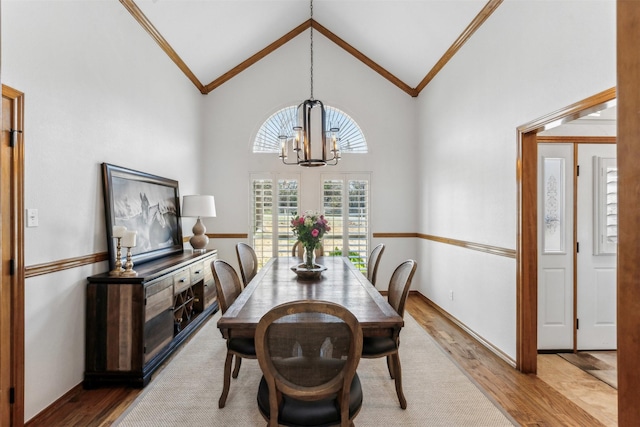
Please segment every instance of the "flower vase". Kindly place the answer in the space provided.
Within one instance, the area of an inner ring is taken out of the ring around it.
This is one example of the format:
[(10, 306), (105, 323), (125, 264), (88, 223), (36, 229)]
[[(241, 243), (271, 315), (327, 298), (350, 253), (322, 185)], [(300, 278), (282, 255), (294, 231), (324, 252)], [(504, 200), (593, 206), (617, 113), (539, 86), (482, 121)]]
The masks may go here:
[(304, 246), (304, 258), (303, 256), (304, 263), (304, 267), (309, 269), (313, 269), (315, 266), (315, 247), (313, 246)]

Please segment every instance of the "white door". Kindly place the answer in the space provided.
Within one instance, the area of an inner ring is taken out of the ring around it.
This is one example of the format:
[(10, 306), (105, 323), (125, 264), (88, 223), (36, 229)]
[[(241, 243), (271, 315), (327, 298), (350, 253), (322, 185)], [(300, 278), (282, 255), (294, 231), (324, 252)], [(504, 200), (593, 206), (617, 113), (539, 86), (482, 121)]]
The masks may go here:
[(616, 252), (617, 230), (617, 187), (616, 148), (615, 144), (578, 144), (578, 158), (579, 172), (577, 188), (577, 239), (579, 246), (577, 257), (577, 314), (578, 324), (576, 345), (578, 350), (603, 350), (616, 349)]
[(573, 144), (538, 144), (538, 350), (562, 350), (573, 349), (573, 257), (574, 253), (573, 240)]

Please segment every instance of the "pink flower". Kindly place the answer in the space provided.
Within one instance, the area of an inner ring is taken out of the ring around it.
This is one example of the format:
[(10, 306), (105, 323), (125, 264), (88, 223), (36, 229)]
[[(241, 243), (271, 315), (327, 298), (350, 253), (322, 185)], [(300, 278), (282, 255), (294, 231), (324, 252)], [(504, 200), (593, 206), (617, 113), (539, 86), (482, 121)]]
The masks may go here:
[(318, 230), (314, 228), (311, 232), (311, 234), (314, 238), (318, 236), (319, 234), (319, 230)]

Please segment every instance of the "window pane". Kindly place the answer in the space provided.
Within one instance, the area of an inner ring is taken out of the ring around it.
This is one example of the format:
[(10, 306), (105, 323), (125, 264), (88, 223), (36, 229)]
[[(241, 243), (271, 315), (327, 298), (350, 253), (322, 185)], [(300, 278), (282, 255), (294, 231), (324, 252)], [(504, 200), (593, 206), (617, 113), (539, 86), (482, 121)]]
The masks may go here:
[(331, 230), (323, 236), (323, 244), (326, 256), (342, 256), (344, 223), (343, 218), (343, 180), (325, 180), (323, 184), (323, 209), (325, 217), (329, 222)]
[[(281, 109), (268, 118), (262, 125), (259, 130), (254, 141), (253, 148), (253, 153), (280, 153), (281, 147), (281, 142), (279, 137), (283, 135), (289, 138), (293, 138), (293, 129), (297, 122), (297, 105)], [(325, 105), (325, 129), (338, 128), (338, 144), (341, 152), (356, 153), (368, 153), (368, 148), (365, 138), (360, 128), (354, 120), (344, 112), (334, 107)]]
[(297, 180), (287, 180), (281, 179), (278, 183), (278, 251), (277, 256), (290, 256), (293, 245), (296, 240), (290, 227), (290, 221), (292, 217), (298, 210), (298, 184)]
[(253, 247), (256, 253), (260, 267), (272, 256), (273, 224), (272, 217), (273, 219), (273, 184), (271, 179), (256, 179), (252, 181), (252, 208), (253, 216), (252, 225)]
[(357, 268), (364, 272), (366, 268), (366, 262), (368, 254), (368, 236), (369, 232), (368, 221), (368, 205), (369, 193), (368, 180), (324, 179), (323, 184), (323, 206), (324, 214), (329, 222), (332, 229), (323, 239), (326, 254), (334, 256), (348, 256)]
[(362, 271), (366, 271), (366, 262), (368, 254), (368, 181), (362, 180), (351, 180), (349, 183), (349, 214), (348, 218), (349, 250), (349, 257), (354, 265)]

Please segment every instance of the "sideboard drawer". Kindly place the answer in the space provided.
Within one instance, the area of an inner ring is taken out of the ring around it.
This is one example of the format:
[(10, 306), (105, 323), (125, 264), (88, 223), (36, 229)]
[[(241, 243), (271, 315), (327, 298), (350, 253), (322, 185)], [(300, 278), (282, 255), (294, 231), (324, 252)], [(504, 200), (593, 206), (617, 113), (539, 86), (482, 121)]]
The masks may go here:
[(173, 305), (173, 297), (174, 293), (173, 288), (174, 282), (172, 277), (168, 277), (151, 284), (146, 287), (145, 312), (145, 322), (147, 322), (161, 313), (170, 310)]
[(173, 276), (174, 290), (174, 294), (178, 294), (191, 286), (190, 268), (186, 268), (176, 272)]
[(200, 263), (195, 264), (190, 267), (191, 279), (191, 284), (195, 284), (199, 282), (205, 278), (205, 270), (204, 263), (200, 262)]

